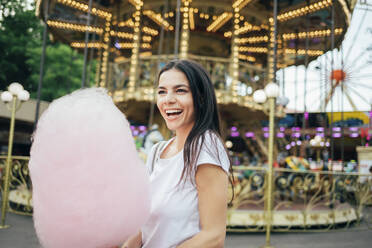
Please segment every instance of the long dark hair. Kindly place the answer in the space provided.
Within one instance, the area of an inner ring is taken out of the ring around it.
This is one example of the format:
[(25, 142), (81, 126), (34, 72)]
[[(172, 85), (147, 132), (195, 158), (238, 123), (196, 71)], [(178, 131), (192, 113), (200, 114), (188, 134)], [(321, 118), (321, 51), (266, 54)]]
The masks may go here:
[[(180, 181), (191, 177), (196, 171), (196, 163), (199, 157), (201, 149), (204, 143), (205, 135), (210, 135), (217, 149), (217, 140), (212, 137), (217, 137), (223, 145), (224, 143), (222, 138), (220, 118), (217, 102), (213, 85), (209, 75), (205, 69), (199, 64), (190, 60), (172, 60), (163, 67), (158, 76), (158, 80), (162, 73), (169, 70), (174, 69), (178, 70), (184, 74), (188, 80), (192, 95), (194, 108), (195, 122), (185, 142), (183, 154), (184, 156), (184, 167)], [(232, 177), (232, 172), (231, 161), (230, 164), (230, 174)], [(231, 177), (229, 177), (230, 182), (232, 182)], [(226, 148), (225, 147), (226, 154), (228, 155)]]

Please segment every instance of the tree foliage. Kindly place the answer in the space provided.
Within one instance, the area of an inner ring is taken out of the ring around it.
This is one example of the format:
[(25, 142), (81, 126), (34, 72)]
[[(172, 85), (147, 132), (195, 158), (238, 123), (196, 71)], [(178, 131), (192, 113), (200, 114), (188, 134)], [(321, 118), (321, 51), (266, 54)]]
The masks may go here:
[[(28, 10), (23, 0), (0, 0), (0, 90), (5, 90), (8, 85), (12, 82), (19, 82), (31, 93), (31, 97), (36, 97), (39, 80), (40, 61), (42, 50), (42, 40), (43, 24), (35, 15), (34, 7)], [(48, 41), (45, 60), (43, 86), (41, 92), (41, 99), (49, 101), (80, 88), (83, 65), (83, 56), (66, 45), (59, 43), (52, 43)], [(89, 78), (90, 85), (93, 84), (95, 72), (94, 60), (91, 67)]]

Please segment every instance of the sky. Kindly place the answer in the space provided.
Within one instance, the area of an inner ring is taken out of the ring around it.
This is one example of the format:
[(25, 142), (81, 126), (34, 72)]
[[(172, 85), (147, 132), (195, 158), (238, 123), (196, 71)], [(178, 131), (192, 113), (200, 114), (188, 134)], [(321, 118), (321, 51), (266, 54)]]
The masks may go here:
[[(372, 5), (372, 0), (364, 0), (368, 5), (357, 4), (352, 16), (351, 22), (340, 48), (333, 51), (334, 65), (333, 69), (338, 70), (344, 68), (346, 76), (343, 93), (341, 87), (336, 87), (335, 93), (332, 99), (326, 107), (326, 111), (332, 111), (331, 103), (332, 101), (333, 111), (370, 111), (372, 107)], [(304, 103), (306, 97), (306, 110), (310, 112), (320, 112), (324, 97), (330, 90), (330, 82), (325, 82), (325, 78), (330, 77), (332, 52), (328, 51), (325, 55), (320, 56), (309, 64), (307, 74), (306, 95), (304, 92), (305, 82), (305, 66), (296, 66), (287, 67), (284, 72), (285, 80), (284, 95), (289, 98), (288, 109), (300, 111), (304, 111)], [(281, 69), (277, 75), (282, 87), (283, 71)], [(355, 110), (351, 105), (348, 98), (355, 104)], [(295, 82), (296, 74), (297, 72), (297, 88)]]

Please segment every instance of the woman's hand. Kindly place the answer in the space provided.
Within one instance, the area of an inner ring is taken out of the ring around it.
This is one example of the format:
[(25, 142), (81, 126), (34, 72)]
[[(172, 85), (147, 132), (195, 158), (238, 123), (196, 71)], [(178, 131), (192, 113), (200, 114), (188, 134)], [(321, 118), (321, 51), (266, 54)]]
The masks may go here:
[(141, 248), (142, 246), (142, 233), (140, 232), (135, 235), (130, 237), (121, 247), (122, 248)]

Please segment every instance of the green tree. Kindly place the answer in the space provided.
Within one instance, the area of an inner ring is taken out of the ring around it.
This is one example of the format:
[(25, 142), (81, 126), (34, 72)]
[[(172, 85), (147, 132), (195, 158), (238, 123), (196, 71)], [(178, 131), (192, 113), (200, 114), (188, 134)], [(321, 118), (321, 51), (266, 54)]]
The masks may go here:
[[(34, 9), (27, 10), (24, 1), (16, 0), (0, 1), (1, 10), (0, 29), (0, 90), (4, 90), (9, 83), (17, 81), (21, 83), (31, 94), (32, 99), (36, 97), (39, 79), (40, 61), (42, 49), (42, 37), (43, 25), (40, 20), (36, 17)], [(83, 65), (83, 56), (64, 44), (58, 43), (51, 44), (48, 40), (44, 69), (44, 77), (41, 95), (41, 100), (51, 101), (76, 89), (80, 88)], [(95, 67), (95, 62), (93, 59), (89, 77), (90, 86), (94, 83)]]
[[(49, 101), (78, 89), (81, 87), (81, 80), (83, 64), (83, 56), (70, 48), (69, 46), (59, 43), (47, 46), (45, 62), (45, 71), (42, 92), (42, 99)], [(37, 89), (39, 78), (39, 68), (42, 49), (41, 47), (35, 47), (27, 50), (28, 59), (26, 63), (31, 69), (30, 79), (32, 83), (33, 89), (31, 95), (32, 97), (36, 97)], [(94, 82), (94, 76), (95, 62), (94, 60), (91, 66), (92, 70), (89, 78), (90, 86), (93, 86)]]
[(28, 47), (40, 46), (40, 38), (41, 26), (39, 22), (32, 11), (24, 11), (24, 7), (16, 1), (7, 1), (1, 3), (0, 42), (0, 85), (2, 91), (10, 82), (17, 81), (22, 83), (26, 86), (28, 84), (27, 80), (31, 72), (30, 68), (26, 64), (27, 57), (26, 52)]

